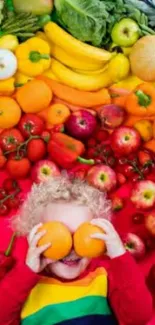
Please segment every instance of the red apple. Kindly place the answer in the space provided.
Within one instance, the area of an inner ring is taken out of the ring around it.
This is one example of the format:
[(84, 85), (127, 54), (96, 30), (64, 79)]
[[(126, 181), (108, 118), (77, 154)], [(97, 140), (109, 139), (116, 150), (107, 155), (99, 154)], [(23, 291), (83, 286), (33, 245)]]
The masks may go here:
[(130, 252), (136, 259), (140, 259), (144, 257), (146, 249), (145, 251), (145, 245), (141, 238), (135, 234), (131, 233), (128, 233), (124, 241), (124, 243), (126, 250)]
[(71, 114), (67, 120), (65, 124), (66, 129), (69, 135), (70, 135), (78, 139), (88, 139), (92, 134), (95, 131), (97, 124), (96, 118), (89, 112), (85, 110), (80, 110)]
[(38, 162), (32, 167), (31, 175), (31, 179), (36, 183), (45, 182), (51, 177), (55, 176), (59, 176), (60, 175), (60, 171), (56, 164), (54, 162), (47, 160), (42, 160)]
[(103, 127), (112, 129), (117, 127), (121, 125), (123, 123), (125, 116), (125, 112), (122, 108), (118, 106), (113, 104), (108, 104), (110, 105), (105, 105), (99, 110), (98, 115), (101, 121)]
[(155, 182), (150, 181), (146, 180), (144, 180), (136, 183), (132, 190), (131, 195), (131, 200), (136, 207), (137, 208), (142, 209), (146, 209), (151, 208), (154, 206), (155, 202)]
[(89, 170), (86, 178), (89, 184), (97, 188), (102, 191), (106, 191), (108, 192), (114, 189), (116, 185), (117, 181), (116, 179), (116, 175), (112, 168), (106, 165), (101, 165), (103, 164), (94, 166)]
[(133, 152), (137, 151), (141, 143), (141, 139), (139, 133), (134, 129), (130, 127), (128, 127), (122, 126), (124, 127), (119, 127), (116, 129), (114, 131), (111, 136), (111, 146), (114, 152), (119, 156), (126, 156)]
[(151, 212), (146, 216), (145, 221), (145, 226), (149, 233), (153, 236), (155, 236), (155, 210)]

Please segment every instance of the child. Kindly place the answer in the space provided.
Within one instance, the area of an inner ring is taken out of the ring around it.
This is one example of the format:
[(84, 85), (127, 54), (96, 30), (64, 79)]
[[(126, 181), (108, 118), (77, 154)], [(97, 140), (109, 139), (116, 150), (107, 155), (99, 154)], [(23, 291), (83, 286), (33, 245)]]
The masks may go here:
[[(64, 176), (60, 176), (52, 179), (46, 183), (33, 186), (32, 190), (22, 208), (20, 215), (16, 217), (14, 223), (17, 231), (24, 235), (28, 234), (28, 242), (29, 246), (26, 258), (25, 264), (21, 262), (16, 263), (15, 267), (4, 277), (0, 284), (0, 325), (50, 325), (54, 324), (69, 325), (112, 325), (116, 324), (131, 325), (146, 325), (151, 316), (152, 307), (152, 303), (150, 295), (145, 285), (144, 279), (138, 267), (130, 254), (126, 252), (119, 236), (108, 219), (110, 219), (110, 203), (106, 198), (104, 194), (85, 183), (80, 181), (71, 181)], [(90, 222), (98, 226), (104, 230), (106, 234), (97, 234), (93, 236), (105, 241), (107, 249), (107, 257), (97, 258), (91, 260), (87, 258), (79, 258), (73, 248), (69, 255), (62, 260), (55, 262), (42, 257), (42, 253), (51, 245), (49, 244), (41, 247), (37, 247), (37, 242), (44, 234), (44, 232), (38, 232), (41, 223), (56, 220), (65, 224), (73, 234), (79, 225), (85, 222)]]

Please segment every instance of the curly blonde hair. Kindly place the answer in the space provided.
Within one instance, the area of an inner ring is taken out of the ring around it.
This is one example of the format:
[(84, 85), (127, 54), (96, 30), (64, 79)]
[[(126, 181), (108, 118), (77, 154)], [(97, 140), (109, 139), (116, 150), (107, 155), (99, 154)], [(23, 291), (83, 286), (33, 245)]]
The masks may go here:
[(60, 175), (62, 176), (52, 177), (46, 182), (38, 184), (39, 185), (34, 184), (26, 200), (22, 206), (18, 214), (14, 217), (12, 221), (12, 225), (15, 231), (17, 231), (19, 235), (27, 235), (36, 224), (40, 223), (43, 211), (48, 204), (53, 202), (57, 202), (63, 200), (69, 202), (74, 200), (77, 205), (85, 205), (89, 207), (93, 214), (94, 218), (100, 218), (111, 219), (111, 205), (110, 201), (106, 198), (106, 194), (91, 186), (84, 181), (79, 180), (75, 179), (70, 179), (65, 175)]

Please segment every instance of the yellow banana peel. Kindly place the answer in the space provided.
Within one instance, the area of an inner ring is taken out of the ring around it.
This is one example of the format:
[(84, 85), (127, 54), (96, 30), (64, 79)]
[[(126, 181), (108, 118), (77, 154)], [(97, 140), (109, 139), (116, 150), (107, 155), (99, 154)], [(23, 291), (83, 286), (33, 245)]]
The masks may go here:
[(50, 69), (45, 71), (43, 74), (45, 76), (53, 80), (59, 81), (59, 80), (53, 72), (51, 68)]
[(85, 60), (68, 53), (60, 47), (52, 43), (52, 49), (51, 53), (54, 58), (62, 63), (67, 66), (74, 69), (86, 70), (90, 70), (91, 71), (100, 69), (103, 67), (104, 63), (88, 62), (85, 58)]
[(68, 53), (72, 56), (72, 55), (76, 57), (81, 59), (88, 60), (88, 62), (92, 62), (100, 64), (110, 60), (113, 54), (103, 49), (100, 49), (87, 44), (80, 41), (75, 38), (69, 34), (55, 23), (54, 22), (50, 22), (45, 25), (44, 30), (47, 37), (50, 41), (58, 46)]
[(105, 64), (102, 68), (90, 71), (90, 70), (75, 69), (75, 72), (80, 73), (78, 74), (91, 75), (98, 75), (106, 71), (107, 71), (109, 64), (107, 64), (109, 63)]
[(81, 90), (90, 91), (95, 91), (102, 88), (110, 86), (112, 83), (110, 79), (109, 75), (106, 71), (98, 75), (88, 75), (80, 74), (68, 68), (53, 58), (51, 61), (51, 68), (54, 74), (58, 78), (60, 82), (71, 87)]

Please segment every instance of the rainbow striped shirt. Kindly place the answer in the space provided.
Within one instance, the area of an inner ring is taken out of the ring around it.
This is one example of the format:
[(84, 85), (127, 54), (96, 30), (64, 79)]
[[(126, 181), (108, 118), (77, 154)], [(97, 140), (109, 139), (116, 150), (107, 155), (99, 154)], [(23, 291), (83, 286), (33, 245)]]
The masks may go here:
[(107, 295), (107, 272), (103, 267), (99, 267), (94, 271), (90, 273), (82, 279), (71, 282), (62, 282), (53, 278), (42, 277), (38, 284), (33, 288), (23, 308), (21, 315), (21, 325), (52, 325), (56, 324), (67, 325), (115, 325), (117, 324), (108, 304)]

